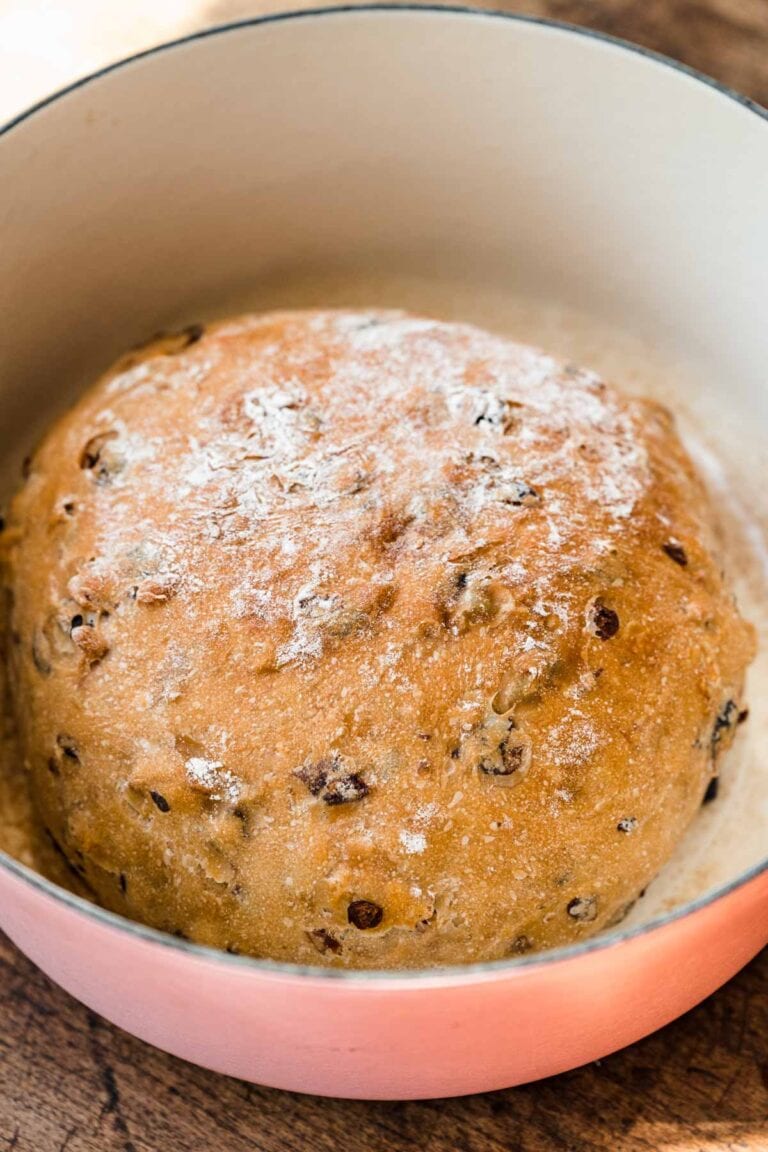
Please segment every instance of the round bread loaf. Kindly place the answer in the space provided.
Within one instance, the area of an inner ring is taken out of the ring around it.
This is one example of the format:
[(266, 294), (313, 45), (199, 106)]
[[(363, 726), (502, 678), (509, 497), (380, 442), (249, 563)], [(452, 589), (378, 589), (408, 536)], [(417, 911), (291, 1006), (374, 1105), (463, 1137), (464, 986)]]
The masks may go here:
[(595, 376), (478, 329), (386, 312), (296, 312), (242, 318), (161, 338), (122, 359), (52, 430), (32, 459), (3, 536), (5, 581), (12, 594), (12, 675), (15, 706), (37, 809), (56, 844), (102, 905), (193, 941), (283, 961), (365, 968), (416, 967), (488, 960), (577, 941), (618, 921), (667, 858), (697, 810), (742, 711), (741, 687), (754, 642), (719, 571), (707, 498), (665, 408), (622, 396)]

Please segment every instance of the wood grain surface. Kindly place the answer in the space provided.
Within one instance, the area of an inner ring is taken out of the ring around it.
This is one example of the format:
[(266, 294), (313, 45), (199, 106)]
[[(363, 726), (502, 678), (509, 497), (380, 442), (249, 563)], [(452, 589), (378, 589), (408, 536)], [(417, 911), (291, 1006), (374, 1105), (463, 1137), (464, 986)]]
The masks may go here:
[[(366, 1103), (320, 1100), (259, 1088), (211, 1074), (154, 1050), (116, 1029), (57, 989), (0, 936), (0, 1152), (395, 1152), (768, 1152), (768, 951), (715, 996), (653, 1037), (588, 1067), (532, 1086), (458, 1100), (409, 1103)], [(768, 0), (523, 0), (515, 9), (597, 27), (684, 60), (762, 102), (768, 104)], [(196, 20), (200, 25), (288, 6), (278, 0), (260, 4), (218, 0)]]

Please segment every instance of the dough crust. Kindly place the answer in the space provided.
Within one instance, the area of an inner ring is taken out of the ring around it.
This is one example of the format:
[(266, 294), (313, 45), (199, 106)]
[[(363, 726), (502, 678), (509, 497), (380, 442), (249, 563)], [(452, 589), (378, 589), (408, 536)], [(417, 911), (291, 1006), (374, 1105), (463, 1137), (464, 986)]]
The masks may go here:
[(54, 426), (32, 460), (0, 544), (11, 602), (12, 689), (35, 803), (54, 840), (102, 905), (170, 932), (233, 951), (303, 963), (369, 968), (420, 967), (487, 960), (573, 942), (616, 922), (658, 870), (695, 814), (742, 711), (742, 682), (754, 641), (721, 574), (707, 498), (665, 408), (625, 397), (592, 374), (471, 327), (386, 312), (298, 312), (244, 317), (164, 338), (126, 356)]

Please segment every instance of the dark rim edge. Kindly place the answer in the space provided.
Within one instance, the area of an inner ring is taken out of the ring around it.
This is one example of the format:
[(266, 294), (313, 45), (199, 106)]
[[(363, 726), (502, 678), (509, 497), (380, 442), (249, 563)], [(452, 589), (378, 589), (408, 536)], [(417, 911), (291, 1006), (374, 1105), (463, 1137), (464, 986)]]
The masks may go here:
[[(444, 968), (393, 970), (332, 969), (230, 954), (218, 949), (186, 941), (118, 915), (69, 892), (0, 850), (0, 867), (48, 897), (115, 930), (131, 934), (150, 943), (186, 953), (201, 960), (235, 966), (270, 976), (287, 976), (360, 983), (367, 982), (424, 985), (462, 983), (473, 977), (500, 977), (511, 970), (547, 966), (623, 944), (703, 910), (768, 871), (768, 857), (734, 879), (665, 914), (640, 925), (534, 955)], [(558, 20), (459, 5), (384, 3), (378, 4), (343, 5), (273, 13), (212, 26), (137, 52), (84, 76), (49, 95), (0, 126), (0, 139), (42, 110), (92, 82), (139, 61), (200, 40), (257, 26), (336, 15), (394, 12), (460, 15), (534, 25), (591, 39), (628, 52), (675, 71), (711, 89), (764, 120), (768, 120), (768, 109), (707, 75), (665, 55), (604, 32)]]
[(448, 4), (386, 2), (336, 5), (278, 12), (211, 26), (139, 51), (85, 75), (36, 102), (0, 126), (0, 138), (38, 112), (57, 102), (63, 97), (95, 81), (144, 59), (193, 42), (251, 27), (320, 17), (360, 13), (395, 12), (461, 15), (533, 25), (574, 34), (620, 48), (669, 68), (705, 85), (763, 119), (768, 119), (768, 108), (697, 69), (664, 54), (609, 33), (565, 21), (499, 10)]

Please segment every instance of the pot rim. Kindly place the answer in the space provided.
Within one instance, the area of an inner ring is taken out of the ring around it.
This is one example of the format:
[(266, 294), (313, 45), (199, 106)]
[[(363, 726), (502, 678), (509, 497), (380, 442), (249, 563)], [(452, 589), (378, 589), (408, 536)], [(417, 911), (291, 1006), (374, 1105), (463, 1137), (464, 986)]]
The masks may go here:
[[(502, 978), (511, 972), (541, 968), (628, 943), (704, 910), (768, 872), (768, 856), (737, 877), (672, 910), (635, 927), (606, 933), (574, 944), (531, 955), (452, 967), (398, 970), (336, 969), (239, 955), (187, 941), (113, 913), (66, 890), (0, 850), (0, 868), (45, 896), (103, 925), (143, 941), (181, 952), (199, 960), (228, 965), (269, 977), (288, 977), (392, 987), (466, 984), (481, 979)], [(34, 115), (91, 83), (142, 60), (199, 41), (264, 25), (374, 13), (447, 15), (536, 26), (593, 40), (667, 68), (711, 89), (768, 123), (768, 109), (703, 73), (665, 55), (607, 33), (562, 21), (529, 15), (455, 5), (400, 3), (368, 3), (278, 12), (210, 26), (138, 52), (91, 72), (39, 101), (0, 126), (0, 141)]]

